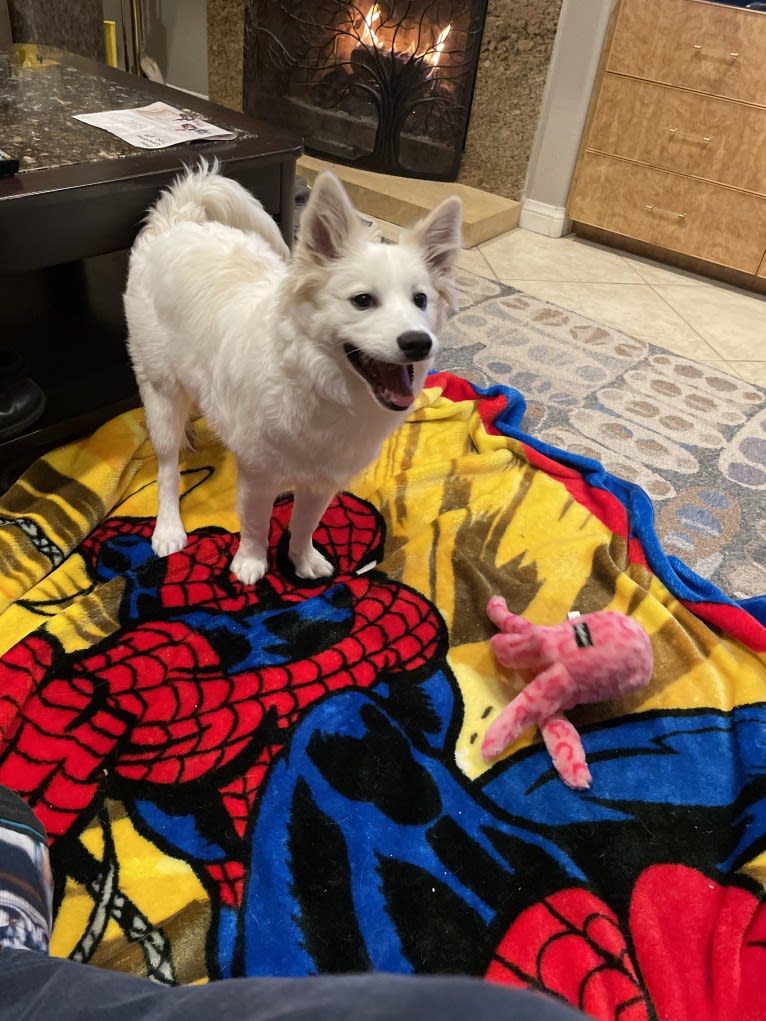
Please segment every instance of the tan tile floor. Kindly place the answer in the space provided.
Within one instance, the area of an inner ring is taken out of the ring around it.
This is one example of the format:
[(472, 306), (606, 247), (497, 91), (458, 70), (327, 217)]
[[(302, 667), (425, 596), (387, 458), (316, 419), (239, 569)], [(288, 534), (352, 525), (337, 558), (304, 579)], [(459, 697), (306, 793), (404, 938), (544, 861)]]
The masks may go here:
[(766, 388), (766, 297), (570, 236), (553, 240), (519, 228), (463, 253), (460, 265), (482, 275), (490, 274), (512, 286), (687, 357), (725, 370)]

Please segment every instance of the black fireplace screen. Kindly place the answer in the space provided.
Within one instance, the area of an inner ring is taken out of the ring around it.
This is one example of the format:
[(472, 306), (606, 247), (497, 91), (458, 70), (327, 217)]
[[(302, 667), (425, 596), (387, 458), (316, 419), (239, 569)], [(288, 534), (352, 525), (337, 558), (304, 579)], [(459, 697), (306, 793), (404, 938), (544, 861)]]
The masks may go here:
[(337, 0), (250, 0), (246, 8), (244, 109), (248, 114), (289, 129), (303, 138), (307, 153), (365, 169), (413, 177), (455, 180), (465, 142), (487, 0), (406, 0), (389, 3)]

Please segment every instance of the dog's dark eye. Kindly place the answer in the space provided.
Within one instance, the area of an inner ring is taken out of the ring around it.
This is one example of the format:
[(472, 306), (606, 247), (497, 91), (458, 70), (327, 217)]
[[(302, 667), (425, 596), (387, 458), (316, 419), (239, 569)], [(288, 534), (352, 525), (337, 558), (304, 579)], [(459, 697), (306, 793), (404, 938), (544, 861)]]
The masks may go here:
[(417, 292), (413, 297), (413, 301), (416, 306), (420, 309), (425, 309), (427, 306), (427, 295), (422, 292)]
[(352, 297), (351, 300), (355, 307), (361, 310), (372, 308), (377, 304), (375, 297), (369, 293), (361, 293)]

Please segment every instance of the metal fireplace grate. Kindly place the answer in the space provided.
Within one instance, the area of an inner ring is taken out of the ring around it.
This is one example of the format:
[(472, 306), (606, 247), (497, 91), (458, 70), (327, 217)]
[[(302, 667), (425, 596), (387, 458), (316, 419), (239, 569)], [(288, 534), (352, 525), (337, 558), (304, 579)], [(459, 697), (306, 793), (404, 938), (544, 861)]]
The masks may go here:
[(244, 108), (247, 113), (300, 134), (308, 153), (374, 171), (413, 177), (448, 180), (456, 179), (464, 146), (488, 0), (412, 0), (390, 4), (361, 0), (305, 0), (301, 3), (275, 0), (249, 0), (245, 28)]

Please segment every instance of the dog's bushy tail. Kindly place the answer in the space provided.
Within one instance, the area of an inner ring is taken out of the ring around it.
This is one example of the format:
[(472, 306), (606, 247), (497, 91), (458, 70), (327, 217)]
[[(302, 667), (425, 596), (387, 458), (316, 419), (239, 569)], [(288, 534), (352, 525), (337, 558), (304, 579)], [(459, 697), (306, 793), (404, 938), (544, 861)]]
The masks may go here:
[(288, 258), (290, 253), (275, 222), (256, 198), (237, 182), (221, 175), (218, 160), (208, 163), (203, 160), (195, 167), (189, 167), (162, 194), (145, 219), (142, 235), (147, 236), (168, 230), (173, 224), (184, 221), (198, 222), (215, 221), (244, 231), (256, 233), (263, 237), (280, 256)]

